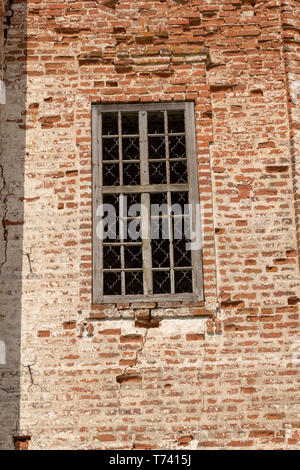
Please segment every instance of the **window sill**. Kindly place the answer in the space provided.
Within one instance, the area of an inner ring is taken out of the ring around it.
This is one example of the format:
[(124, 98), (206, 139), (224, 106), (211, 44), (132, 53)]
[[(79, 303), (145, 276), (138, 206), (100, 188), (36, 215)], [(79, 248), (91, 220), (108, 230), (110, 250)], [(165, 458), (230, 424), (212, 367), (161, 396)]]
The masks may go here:
[(124, 319), (131, 320), (148, 317), (151, 312), (151, 317), (156, 319), (171, 318), (169, 319), (209, 317), (215, 315), (215, 310), (212, 310), (205, 308), (205, 301), (183, 301), (181, 297), (181, 301), (164, 301), (160, 295), (159, 301), (142, 301), (134, 303), (125, 302), (123, 297), (123, 302), (106, 304), (92, 304), (92, 310), (89, 315), (89, 320), (111, 320)]

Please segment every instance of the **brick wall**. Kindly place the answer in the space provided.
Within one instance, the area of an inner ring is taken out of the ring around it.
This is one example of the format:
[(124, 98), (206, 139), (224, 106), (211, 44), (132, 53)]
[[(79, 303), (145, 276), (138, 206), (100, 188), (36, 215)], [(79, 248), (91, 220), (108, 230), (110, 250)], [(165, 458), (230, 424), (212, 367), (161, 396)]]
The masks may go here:
[(298, 1), (289, 1), (287, 2), (282, 2), (281, 13), (283, 52), (283, 56), (286, 73), (286, 80), (288, 100), (288, 106), (290, 126), (290, 144), (292, 159), (292, 166), (294, 185), (294, 191), (296, 215), (296, 228), (297, 232), (298, 252), (300, 245), (300, 152), (300, 6)]
[[(2, 197), (2, 242), (6, 255), (1, 264), (1, 323), (10, 343), (7, 368), (0, 369), (6, 384), (7, 405), (0, 412), (6, 424), (0, 444), (5, 448), (13, 447), (13, 436), (19, 436), (31, 449), (262, 448), (299, 448), (299, 298), (299, 271), (295, 214), (297, 182), (297, 108), (290, 95), (297, 68), (298, 43), (286, 38), (296, 33), (292, 26), (286, 29), (284, 17), (296, 13), (296, 2), (237, 0), (216, 2), (201, 0), (62, 2), (13, 0), (13, 14), (5, 48), (8, 101), (5, 114), (2, 162), (6, 184)], [(155, 102), (186, 99), (195, 101), (202, 224), (205, 301), (196, 305), (183, 304), (92, 305), (91, 224), (91, 102)]]
[(0, 16), (1, 20), (0, 25), (0, 58), (1, 56), (0, 64), (0, 68), (1, 76), (3, 72), (4, 60), (4, 55), (3, 57), (4, 49), (4, 4), (3, 0), (1, 0), (0, 5)]
[(6, 357), (5, 364), (1, 363), (0, 368), (0, 378), (1, 382), (0, 391), (0, 448), (11, 448), (13, 444), (13, 437), (18, 432), (20, 411), (19, 407), (20, 393), (20, 370), (21, 302), (23, 247), (23, 221), (24, 171), (25, 143), (25, 126), (26, 112), (25, 108), (26, 90), (26, 59), (25, 55), (26, 47), (25, 41), (26, 23), (26, 3), (16, 3), (12, 7), (10, 1), (4, 2), (4, 32), (5, 62), (3, 78), (6, 86), (6, 105), (1, 105), (1, 124), (2, 136), (0, 162), (0, 308), (0, 339), (6, 343)]

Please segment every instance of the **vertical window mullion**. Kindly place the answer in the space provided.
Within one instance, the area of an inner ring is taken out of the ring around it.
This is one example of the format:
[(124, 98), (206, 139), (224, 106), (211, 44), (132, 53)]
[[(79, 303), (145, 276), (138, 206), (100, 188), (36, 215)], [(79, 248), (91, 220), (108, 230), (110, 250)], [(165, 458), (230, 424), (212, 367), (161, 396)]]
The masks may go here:
[(103, 202), (102, 187), (102, 176), (103, 172), (102, 163), (102, 114), (97, 108), (93, 107), (92, 121), (93, 129), (92, 127), (93, 139), (93, 189), (94, 193), (93, 206), (93, 221), (94, 225), (93, 232), (93, 302), (100, 302), (103, 295), (103, 240), (99, 240), (95, 227), (96, 227), (98, 219), (97, 213)]
[[(175, 285), (174, 264), (174, 260), (173, 237), (173, 231), (171, 214), (170, 210), (172, 203), (171, 198), (171, 194), (169, 191), (167, 194), (167, 203), (169, 208), (168, 215), (169, 242), (170, 266), (171, 270), (170, 271), (171, 293), (175, 293)], [(169, 131), (168, 126), (168, 113), (166, 109), (164, 112), (165, 138), (166, 158), (167, 183), (171, 184), (170, 177), (170, 163), (169, 158), (170, 160), (169, 149), (169, 139), (168, 135)]]
[(169, 153), (169, 149), (168, 124), (168, 114), (166, 109), (164, 112), (164, 118), (165, 136), (165, 144), (166, 162), (166, 169), (167, 179), (167, 183), (170, 184), (170, 166), (169, 157), (170, 159)]
[[(141, 194), (142, 214), (142, 234), (143, 256), (144, 287), (144, 295), (146, 296), (152, 294), (153, 290), (152, 283), (152, 264), (151, 241), (151, 213), (150, 194), (145, 192)], [(147, 120), (147, 112), (142, 110), (139, 114), (140, 147), (141, 182), (141, 186), (149, 185), (149, 175), (148, 152)]]
[[(121, 267), (121, 289), (122, 295), (126, 295), (126, 287), (125, 270), (124, 272), (125, 266), (125, 258), (124, 235), (124, 195), (120, 193), (119, 200), (119, 228), (121, 247), (120, 245)], [(123, 179), (124, 174), (123, 169), (123, 152), (122, 143), (123, 145), (122, 138), (122, 115), (120, 110), (118, 113), (118, 124), (119, 146), (119, 181), (121, 186), (123, 186)]]
[(118, 124), (119, 144), (119, 176), (120, 186), (123, 186), (123, 161), (122, 136), (122, 118), (120, 110), (118, 113)]
[(170, 270), (171, 284), (171, 293), (174, 294), (175, 292), (175, 284), (174, 263), (174, 258), (173, 237), (173, 229), (171, 207), (172, 203), (171, 198), (171, 192), (167, 193), (168, 214), (168, 218), (169, 238), (170, 259), (170, 264), (171, 272)]
[(125, 200), (125, 196), (122, 194), (120, 194), (119, 199), (119, 216), (120, 228), (119, 226), (120, 239), (121, 247), (120, 245), (121, 265), (121, 289), (122, 295), (126, 295), (126, 289), (125, 268), (125, 257), (124, 236), (124, 220), (125, 212), (124, 214)]
[[(197, 216), (200, 217), (199, 200), (199, 184), (198, 173), (197, 152), (196, 131), (195, 127), (194, 104), (190, 102), (185, 104), (185, 121), (186, 143), (186, 147), (188, 170), (189, 196), (189, 202), (191, 207), (190, 222), (191, 233), (197, 234), (198, 237), (202, 237), (201, 221), (199, 221), (199, 226), (197, 226)], [(197, 247), (197, 249), (192, 249), (191, 252), (193, 275), (193, 291), (197, 298), (203, 297), (203, 284), (202, 261), (202, 242), (200, 238), (201, 247)], [(192, 239), (190, 243), (192, 244)]]

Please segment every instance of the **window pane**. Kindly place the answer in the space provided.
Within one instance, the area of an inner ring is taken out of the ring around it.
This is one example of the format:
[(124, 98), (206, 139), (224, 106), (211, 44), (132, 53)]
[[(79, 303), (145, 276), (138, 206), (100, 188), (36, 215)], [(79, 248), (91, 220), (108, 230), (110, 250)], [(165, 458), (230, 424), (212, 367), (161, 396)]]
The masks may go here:
[(119, 195), (113, 194), (104, 194), (103, 197), (103, 203), (112, 206), (116, 212), (117, 216), (119, 216)]
[(168, 111), (168, 132), (171, 133), (178, 133), (185, 132), (184, 110), (180, 110), (178, 111)]
[(149, 137), (148, 139), (148, 143), (149, 159), (165, 159), (166, 157), (165, 137)]
[(116, 186), (120, 184), (119, 171), (119, 164), (104, 164), (103, 167), (103, 185), (106, 186)]
[(120, 295), (121, 293), (121, 273), (119, 272), (104, 272), (103, 275), (103, 285), (104, 295)]
[[(126, 195), (127, 201), (127, 205), (128, 211), (129, 213), (129, 209), (133, 206), (142, 204), (141, 203), (141, 194), (137, 194), (139, 193), (135, 194), (128, 194)], [(131, 209), (133, 210), (134, 208), (135, 215), (138, 216), (140, 212), (140, 209), (138, 214), (138, 206), (135, 207)]]
[(191, 217), (188, 216), (184, 217), (175, 217), (172, 222), (173, 224), (173, 239), (175, 240), (179, 240), (183, 238), (188, 241), (190, 241), (190, 218)]
[(139, 123), (138, 114), (137, 112), (133, 112), (131, 113), (122, 113), (122, 134), (125, 135), (131, 134), (131, 135), (135, 134), (139, 134)]
[(104, 269), (116, 269), (121, 268), (120, 246), (104, 246), (103, 249), (103, 265)]
[(108, 138), (102, 140), (102, 144), (103, 160), (119, 160), (119, 139), (117, 138)]
[(144, 293), (143, 284), (143, 273), (142, 271), (140, 272), (125, 272), (125, 276), (126, 294), (129, 295), (141, 295)]
[(125, 234), (124, 240), (128, 242), (140, 242), (143, 240), (142, 239), (141, 218), (137, 218), (134, 222), (134, 225), (132, 225), (132, 221), (129, 221), (127, 227), (127, 234)]
[(141, 194), (127, 194), (124, 199), (127, 203), (127, 207), (124, 207), (125, 211), (124, 215), (127, 219), (127, 233), (125, 239), (129, 241), (141, 241), (142, 234), (141, 231), (141, 210), (142, 212), (141, 203)]
[(185, 234), (184, 217), (177, 217), (173, 219), (172, 218), (173, 232), (173, 239), (176, 240), (180, 240), (183, 238), (185, 238)]
[(119, 241), (119, 195), (103, 195), (103, 202), (105, 210), (103, 216), (103, 231), (104, 229), (103, 237), (104, 241)]
[(187, 211), (188, 207), (184, 207), (187, 206), (189, 203), (189, 196), (188, 192), (172, 192), (171, 194), (171, 198), (172, 206), (176, 204), (178, 204), (181, 208), (181, 213), (184, 214), (185, 210)]
[(123, 138), (122, 141), (122, 150), (123, 160), (139, 160), (140, 158), (140, 153), (139, 138)]
[(133, 242), (141, 242), (142, 240), (142, 228), (141, 219), (142, 218), (138, 217), (133, 220), (129, 220), (127, 223), (127, 233), (126, 233), (124, 238), (126, 241)]
[(187, 267), (191, 266), (191, 252), (186, 249), (186, 245), (187, 243), (185, 239), (176, 239), (173, 241), (174, 259), (174, 266), (177, 267)]
[(123, 184), (126, 185), (140, 185), (140, 163), (124, 163), (123, 166)]
[(125, 245), (124, 249), (125, 255), (125, 268), (142, 268), (143, 266), (142, 253), (142, 246), (140, 245), (135, 245), (131, 246)]
[(175, 271), (175, 292), (178, 293), (192, 293), (193, 291), (192, 278), (192, 270), (184, 270), (180, 271)]
[(186, 148), (185, 135), (181, 136), (169, 137), (169, 155), (170, 159), (179, 158), (186, 158)]
[(102, 113), (102, 135), (118, 135), (118, 113)]
[(161, 134), (165, 133), (164, 117), (164, 113), (163, 111), (159, 111), (157, 112), (148, 112), (148, 133), (151, 134)]
[(171, 184), (180, 183), (187, 183), (188, 181), (187, 166), (187, 162), (185, 161), (170, 161), (170, 182)]
[(171, 292), (171, 284), (170, 271), (153, 271), (153, 293), (156, 294), (166, 294)]
[(151, 221), (151, 239), (154, 240), (170, 240), (169, 231), (169, 221), (168, 217), (163, 217), (165, 218), (152, 218)]
[(171, 267), (170, 266), (170, 244), (169, 240), (152, 240), (151, 244), (152, 248), (152, 264), (153, 268)]
[(151, 206), (152, 205), (159, 205), (159, 206), (167, 204), (167, 193), (154, 193), (150, 195)]
[(166, 162), (150, 162), (149, 165), (150, 180), (150, 184), (167, 184), (167, 175)]

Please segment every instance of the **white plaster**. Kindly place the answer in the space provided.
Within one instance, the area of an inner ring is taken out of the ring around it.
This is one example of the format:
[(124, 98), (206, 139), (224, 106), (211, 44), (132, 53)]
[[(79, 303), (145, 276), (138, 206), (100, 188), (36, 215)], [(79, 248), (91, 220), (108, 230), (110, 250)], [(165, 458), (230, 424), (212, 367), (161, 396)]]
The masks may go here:
[(6, 90), (4, 81), (1, 80), (0, 83), (0, 104), (6, 104)]
[(195, 334), (204, 333), (204, 319), (165, 319), (161, 321), (161, 329), (165, 335), (191, 334)]
[(298, 103), (300, 106), (300, 80), (298, 80), (291, 83), (291, 98), (293, 103), (297, 105)]
[(0, 365), (5, 365), (6, 363), (6, 346), (4, 341), (0, 340)]

